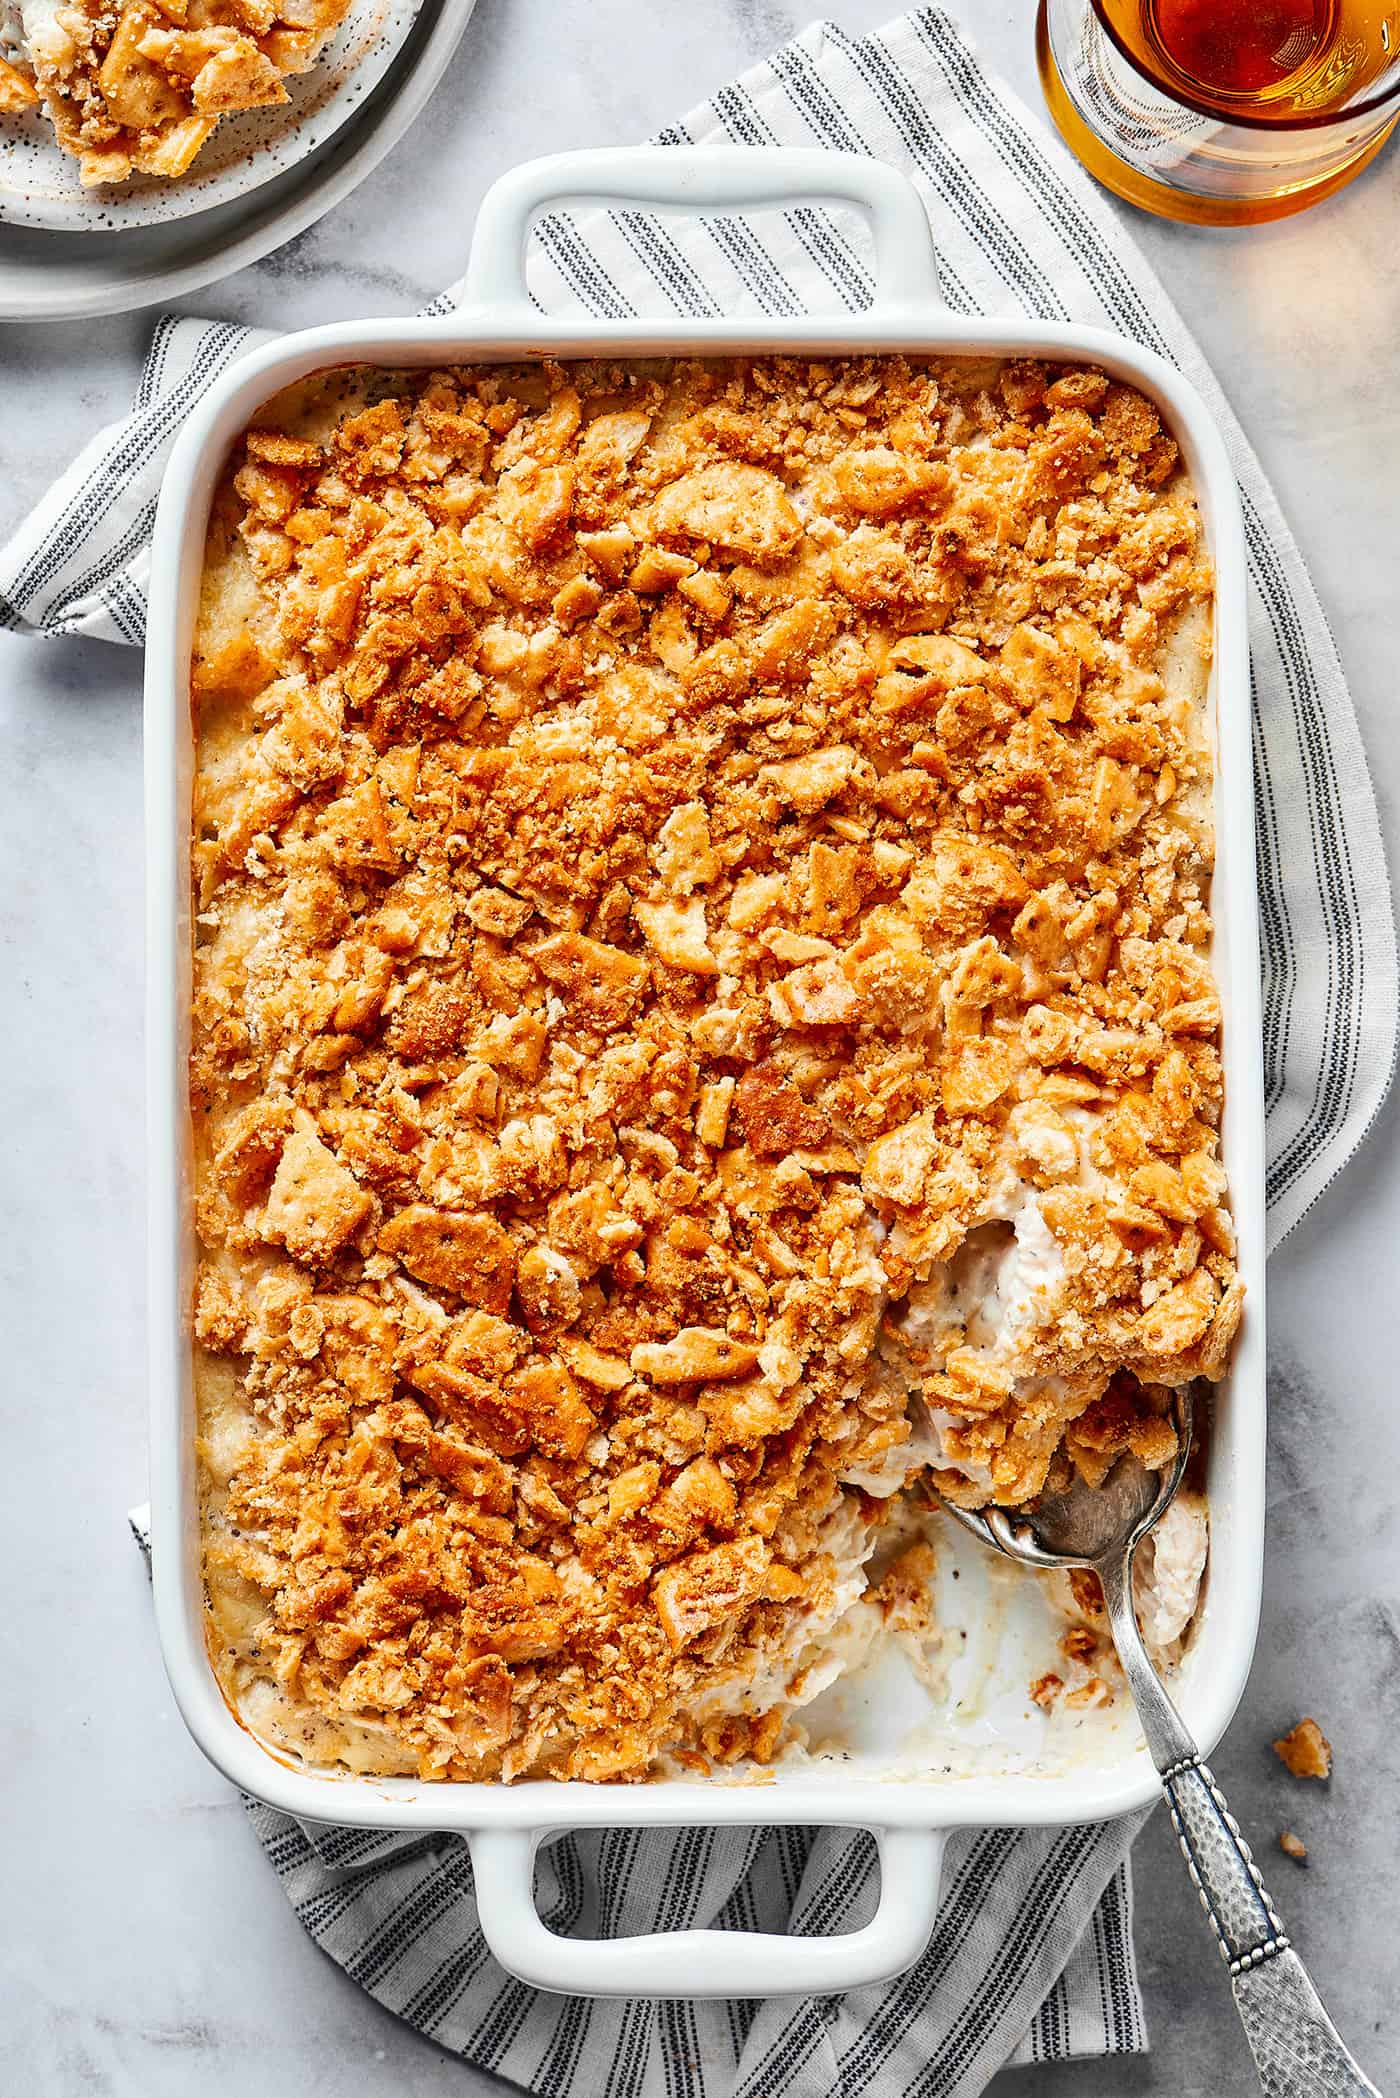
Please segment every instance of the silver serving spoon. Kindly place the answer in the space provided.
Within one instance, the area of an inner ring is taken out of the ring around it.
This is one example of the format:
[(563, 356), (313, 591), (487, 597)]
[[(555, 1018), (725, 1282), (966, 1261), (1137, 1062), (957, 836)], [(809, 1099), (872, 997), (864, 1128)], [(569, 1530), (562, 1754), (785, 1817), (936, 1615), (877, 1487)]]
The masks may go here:
[(1009, 1558), (1040, 1569), (1089, 1568), (1099, 1576), (1117, 1649), (1162, 1786), (1183, 1855), (1230, 1974), (1234, 1997), (1264, 2090), (1272, 2098), (1356, 2098), (1356, 2094), (1378, 2095), (1337, 2034), (1274, 1908), (1248, 1847), (1218, 1787), (1148, 1658), (1133, 1608), (1131, 1576), (1135, 1548), (1168, 1508), (1180, 1485), (1191, 1446), (1194, 1400), (1189, 1388), (1178, 1395), (1179, 1454), (1170, 1469), (1151, 1473), (1136, 1458), (1122, 1457), (1100, 1487), (1091, 1488), (1079, 1480), (1064, 1493), (1046, 1493), (1029, 1509), (968, 1511), (944, 1502), (947, 1512), (976, 1536)]

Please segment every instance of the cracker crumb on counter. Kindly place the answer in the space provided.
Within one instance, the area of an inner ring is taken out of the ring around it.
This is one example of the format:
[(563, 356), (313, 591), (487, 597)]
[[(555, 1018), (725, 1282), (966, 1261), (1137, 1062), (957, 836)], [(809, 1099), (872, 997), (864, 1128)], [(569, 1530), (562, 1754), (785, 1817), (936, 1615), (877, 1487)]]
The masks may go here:
[(1323, 1780), (1330, 1777), (1332, 1765), (1332, 1747), (1314, 1718), (1304, 1717), (1285, 1735), (1272, 1744), (1275, 1752), (1294, 1777)]
[(1286, 1830), (1280, 1833), (1278, 1840), (1280, 1849), (1297, 1864), (1305, 1864), (1308, 1856), (1307, 1846), (1297, 1834), (1290, 1830)]

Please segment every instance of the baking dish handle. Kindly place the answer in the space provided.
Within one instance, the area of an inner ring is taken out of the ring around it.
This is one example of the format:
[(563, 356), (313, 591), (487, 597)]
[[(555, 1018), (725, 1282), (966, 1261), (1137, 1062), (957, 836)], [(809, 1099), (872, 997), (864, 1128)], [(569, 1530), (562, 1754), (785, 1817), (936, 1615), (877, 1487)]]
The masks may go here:
[(509, 171), (490, 188), (480, 207), (463, 289), (462, 306), (538, 318), (525, 282), (525, 251), (533, 219), (544, 208), (568, 198), (688, 213), (817, 202), (858, 205), (870, 219), (874, 243), (876, 289), (871, 312), (878, 315), (942, 305), (928, 219), (915, 189), (897, 170), (864, 155), (815, 149), (715, 146), (686, 148), (650, 147), (590, 150), (539, 158)]
[(786, 1995), (830, 1995), (888, 1978), (913, 1966), (928, 1942), (936, 1916), (945, 1830), (899, 1828), (875, 1830), (880, 1862), (880, 1898), (874, 1919), (860, 1930), (840, 1935), (804, 1937), (718, 1929), (688, 1930), (606, 1939), (571, 1939), (549, 1930), (538, 1916), (533, 1891), (534, 1858), (545, 1830), (478, 1830), (470, 1838), (480, 1926), (493, 1955), (508, 1972), (536, 1988), (573, 1995), (610, 1997), (764, 1998)]

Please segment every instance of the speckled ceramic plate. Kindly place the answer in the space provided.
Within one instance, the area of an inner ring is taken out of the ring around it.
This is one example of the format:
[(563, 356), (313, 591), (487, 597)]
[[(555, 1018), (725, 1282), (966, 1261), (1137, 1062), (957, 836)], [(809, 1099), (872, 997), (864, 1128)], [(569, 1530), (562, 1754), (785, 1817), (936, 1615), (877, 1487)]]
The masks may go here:
[(423, 0), (409, 34), (377, 87), (366, 92), (334, 136), (254, 189), (179, 220), (129, 227), (120, 237), (95, 240), (84, 234), (0, 222), (0, 321), (37, 320), (123, 312), (186, 294), (232, 274), (293, 239), (357, 187), (413, 123), (441, 78), (472, 15), (475, 0)]
[(316, 151), (354, 116), (382, 79), (410, 35), (424, 0), (353, 0), (349, 12), (310, 71), (287, 80), (287, 103), (243, 112), (222, 120), (187, 173), (172, 181), (134, 174), (126, 183), (83, 189), (76, 159), (59, 146), (42, 112), (0, 116), (0, 220), (65, 232), (110, 234), (131, 228), (164, 225), (232, 201), (264, 185)]

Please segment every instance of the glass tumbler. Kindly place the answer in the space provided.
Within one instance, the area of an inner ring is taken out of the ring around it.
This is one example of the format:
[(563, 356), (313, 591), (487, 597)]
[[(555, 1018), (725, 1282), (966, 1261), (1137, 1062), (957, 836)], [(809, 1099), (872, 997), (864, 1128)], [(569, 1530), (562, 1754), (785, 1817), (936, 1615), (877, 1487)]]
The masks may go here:
[(1400, 5), (1394, 0), (1038, 0), (1037, 57), (1046, 100), (1063, 137), (1088, 170), (1113, 192), (1159, 215), (1204, 224), (1255, 223), (1296, 212), (1341, 187), (1373, 159), (1400, 117)]

